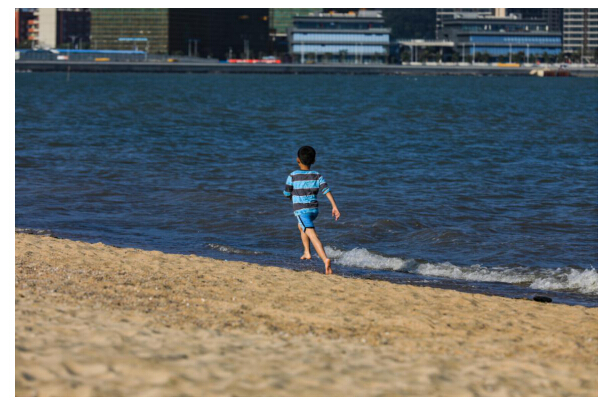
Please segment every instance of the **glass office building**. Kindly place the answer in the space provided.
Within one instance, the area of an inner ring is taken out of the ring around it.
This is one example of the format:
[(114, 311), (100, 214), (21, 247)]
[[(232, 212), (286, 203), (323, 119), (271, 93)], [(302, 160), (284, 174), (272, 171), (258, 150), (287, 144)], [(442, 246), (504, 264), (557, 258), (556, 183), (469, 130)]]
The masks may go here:
[(199, 23), (203, 26), (201, 34), (201, 40), (199, 44), (200, 56), (209, 56), (220, 59), (235, 58), (260, 58), (269, 54), (269, 8), (228, 9), (222, 8), (220, 9), (202, 9), (203, 15)]
[(454, 41), (456, 53), (471, 56), (475, 53), (487, 53), (492, 56), (515, 54), (522, 52), (526, 55), (532, 55), (536, 56), (545, 54), (552, 55), (559, 54), (562, 50), (562, 42), (561, 31), (551, 31), (546, 20), (526, 20), (513, 17), (481, 17), (477, 18), (460, 18), (444, 21), (442, 34), (444, 40)]
[(298, 16), (294, 17), (293, 27), (288, 28), (289, 50), (295, 61), (302, 63), (332, 62), (355, 63), (386, 63), (388, 56), (391, 30), (385, 27), (384, 19), (379, 11), (361, 11), (357, 13), (340, 14), (336, 13), (319, 13), (307, 16)]
[[(91, 49), (126, 50), (147, 50), (153, 54), (183, 55), (224, 59), (231, 57), (260, 57), (268, 53), (268, 9), (225, 9), (221, 8), (205, 9), (137, 8), (139, 9), (91, 9), (92, 20), (91, 25)], [(123, 40), (128, 37), (133, 40)]]
[[(168, 53), (169, 27), (169, 8), (164, 8), (90, 8), (91, 18), (91, 29), (90, 40), (92, 49), (123, 50), (132, 50), (136, 47), (147, 49), (151, 53)], [(136, 38), (140, 39), (147, 38), (146, 42), (129, 41), (119, 40), (119, 38)]]

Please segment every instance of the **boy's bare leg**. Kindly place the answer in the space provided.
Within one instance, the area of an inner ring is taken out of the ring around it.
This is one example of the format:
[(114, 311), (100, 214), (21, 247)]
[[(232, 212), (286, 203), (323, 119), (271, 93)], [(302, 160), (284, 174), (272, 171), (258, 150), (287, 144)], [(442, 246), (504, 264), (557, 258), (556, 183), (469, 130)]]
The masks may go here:
[(310, 251), (310, 241), (309, 237), (305, 234), (301, 226), (299, 224), (298, 227), (300, 231), (302, 242), (304, 247), (304, 251), (303, 255), (299, 258), (302, 260), (310, 260), (312, 257)]
[(328, 259), (325, 252), (322, 244), (314, 228), (307, 228), (305, 233), (309, 238), (318, 254), (323, 261), (325, 265), (325, 274), (332, 274), (331, 263), (330, 259)]

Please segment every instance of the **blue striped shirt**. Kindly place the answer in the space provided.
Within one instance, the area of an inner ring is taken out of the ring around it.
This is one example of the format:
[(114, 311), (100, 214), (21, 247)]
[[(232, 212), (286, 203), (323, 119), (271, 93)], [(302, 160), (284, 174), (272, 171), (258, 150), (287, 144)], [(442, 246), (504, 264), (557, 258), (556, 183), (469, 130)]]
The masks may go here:
[(292, 198), (294, 214), (297, 215), (308, 212), (318, 211), (319, 204), (316, 197), (318, 193), (327, 194), (330, 190), (322, 175), (315, 171), (307, 170), (296, 170), (290, 174), (287, 178), (285, 186), (284, 195)]

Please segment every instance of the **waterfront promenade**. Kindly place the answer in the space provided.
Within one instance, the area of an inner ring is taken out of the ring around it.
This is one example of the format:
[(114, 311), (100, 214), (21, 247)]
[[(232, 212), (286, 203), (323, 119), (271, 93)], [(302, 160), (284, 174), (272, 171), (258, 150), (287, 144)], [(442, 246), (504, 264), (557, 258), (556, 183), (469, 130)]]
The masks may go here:
[[(15, 65), (15, 71), (50, 72), (70, 71), (75, 72), (125, 72), (148, 73), (251, 73), (274, 74), (377, 74), (400, 75), (479, 75), (522, 76), (529, 75), (532, 70), (543, 67), (532, 66), (506, 67), (494, 65), (457, 65), (453, 64), (413, 65), (366, 65), (344, 64), (231, 64), (228, 63), (140, 62), (48, 61), (16, 60)], [(597, 77), (598, 73), (597, 67), (575, 66), (569, 65), (566, 69), (574, 77)], [(551, 67), (553, 71), (559, 67)]]

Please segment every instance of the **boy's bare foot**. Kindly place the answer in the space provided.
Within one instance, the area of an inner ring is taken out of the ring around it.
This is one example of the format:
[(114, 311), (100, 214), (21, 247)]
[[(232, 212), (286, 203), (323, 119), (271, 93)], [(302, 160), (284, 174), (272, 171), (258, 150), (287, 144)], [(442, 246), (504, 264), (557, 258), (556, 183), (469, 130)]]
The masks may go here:
[(325, 262), (325, 273), (328, 274), (332, 274), (331, 264), (331, 260), (330, 259), (326, 259)]
[(310, 260), (312, 257), (310, 253), (305, 253), (299, 258), (302, 260)]

